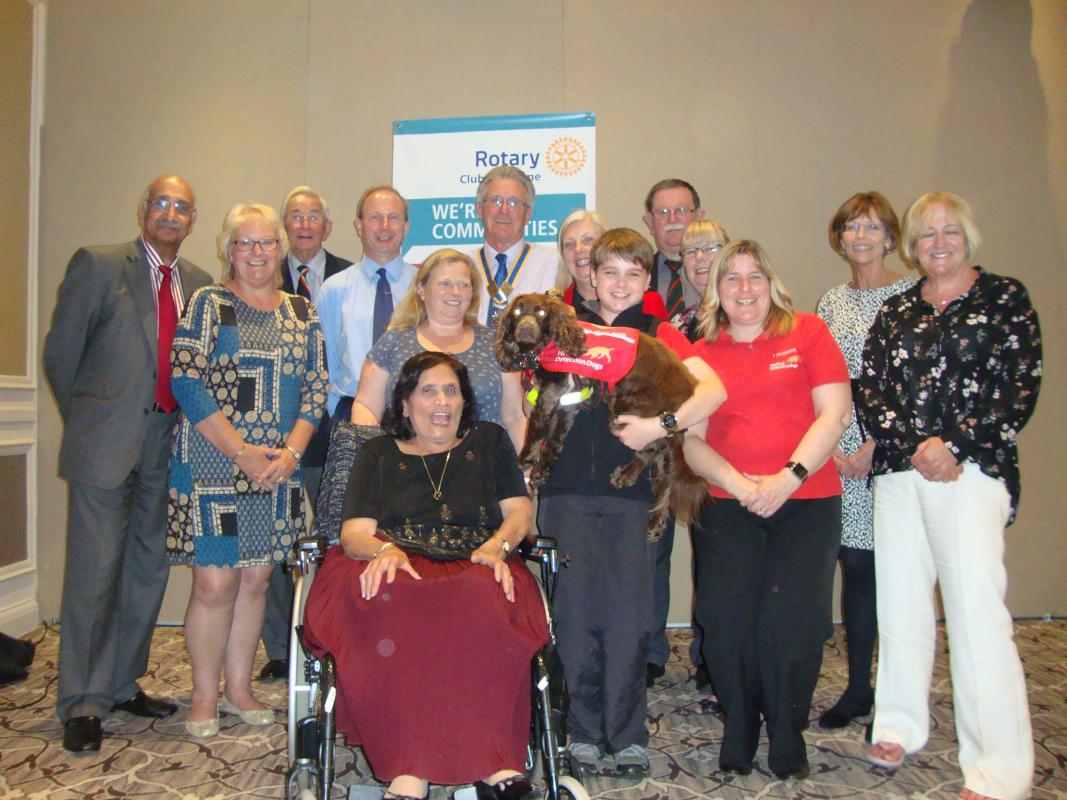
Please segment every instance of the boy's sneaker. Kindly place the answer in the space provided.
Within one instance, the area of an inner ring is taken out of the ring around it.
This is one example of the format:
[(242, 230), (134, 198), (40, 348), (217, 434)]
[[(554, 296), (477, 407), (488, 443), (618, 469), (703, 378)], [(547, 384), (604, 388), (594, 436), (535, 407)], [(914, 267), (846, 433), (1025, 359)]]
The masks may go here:
[(637, 744), (633, 744), (614, 754), (615, 770), (616, 774), (629, 777), (643, 777), (648, 775), (650, 769), (649, 754), (645, 748)]
[(599, 772), (603, 757), (603, 753), (597, 745), (591, 743), (571, 741), (566, 749), (570, 759), (582, 769), (591, 773)]

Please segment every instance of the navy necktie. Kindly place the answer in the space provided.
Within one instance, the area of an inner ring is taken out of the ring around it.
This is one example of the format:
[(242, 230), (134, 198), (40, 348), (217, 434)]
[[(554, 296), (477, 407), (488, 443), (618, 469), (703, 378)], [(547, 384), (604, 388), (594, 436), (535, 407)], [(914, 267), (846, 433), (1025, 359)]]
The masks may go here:
[(376, 342), (386, 329), (393, 312), (393, 304), (390, 286), (387, 277), (385, 267), (377, 269), (378, 280), (375, 297), (372, 328), (372, 340)]
[[(497, 264), (494, 280), (498, 293), (501, 286), (506, 282), (507, 276), (507, 257), (505, 253), (498, 253), (495, 257)], [(487, 313), (487, 325), (491, 325), (498, 310), (496, 302), (497, 292), (492, 292), (489, 301), (489, 307)]]

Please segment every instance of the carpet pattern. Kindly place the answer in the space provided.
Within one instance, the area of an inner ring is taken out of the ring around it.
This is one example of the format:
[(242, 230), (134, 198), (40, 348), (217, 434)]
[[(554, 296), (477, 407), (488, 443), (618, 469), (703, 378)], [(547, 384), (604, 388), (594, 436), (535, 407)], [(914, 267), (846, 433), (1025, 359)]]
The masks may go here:
[[(225, 798), (283, 798), (286, 768), (285, 683), (257, 684), (258, 695), (277, 710), (278, 724), (265, 729), (249, 727), (233, 717), (223, 717), (220, 735), (204, 742), (190, 739), (183, 728), (192, 685), (181, 628), (158, 628), (154, 639), (149, 674), (141, 684), (150, 694), (173, 698), (181, 707), (170, 720), (148, 720), (117, 712), (104, 722), (105, 740), (99, 754), (72, 756), (61, 748), (62, 729), (54, 713), (59, 632), (43, 628), (30, 637), (40, 643), (28, 680), (0, 688), (0, 797), (30, 800), (71, 800), (75, 798), (172, 798), (176, 800), (221, 800)], [(649, 696), (652, 766), (650, 777), (640, 781), (600, 778), (585, 781), (591, 796), (604, 800), (667, 799), (740, 800), (744, 798), (883, 798), (887, 800), (955, 800), (960, 789), (945, 642), (942, 629), (931, 700), (932, 730), (929, 746), (893, 775), (872, 767), (864, 759), (863, 726), (858, 722), (839, 732), (822, 731), (814, 724), (806, 734), (812, 775), (805, 781), (785, 782), (776, 779), (766, 766), (766, 739), (761, 743), (755, 771), (749, 777), (721, 776), (715, 769), (723, 726), (713, 717), (693, 713), (702, 695), (695, 690), (688, 661), (689, 630), (671, 630), (672, 655), (666, 673)], [(1035, 741), (1034, 799), (1067, 798), (1067, 621), (1017, 623), (1016, 636), (1027, 676)], [(847, 681), (843, 634), (840, 625), (826, 646), (824, 664), (814, 701), (813, 718), (835, 701)], [(338, 747), (336, 797), (342, 798), (348, 784), (374, 782), (360, 754)], [(449, 797), (448, 789), (435, 786), (430, 797), (439, 800)], [(266, 657), (260, 652), (257, 670)]]

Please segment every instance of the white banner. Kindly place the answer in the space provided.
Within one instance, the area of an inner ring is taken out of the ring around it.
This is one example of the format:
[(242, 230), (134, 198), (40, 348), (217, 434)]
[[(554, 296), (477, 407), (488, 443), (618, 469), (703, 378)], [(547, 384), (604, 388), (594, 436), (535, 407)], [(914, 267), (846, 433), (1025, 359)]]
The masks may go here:
[(492, 168), (506, 163), (522, 169), (533, 181), (537, 195), (532, 216), (526, 228), (526, 241), (555, 244), (560, 222), (575, 209), (596, 208), (595, 117), (593, 113), (503, 116), (394, 121), (393, 184), (409, 202), (411, 227), (405, 242), (405, 260), (420, 264), (432, 251), (448, 245), (464, 251), (483, 242), (484, 231), (475, 207), (475, 195), (481, 178)]

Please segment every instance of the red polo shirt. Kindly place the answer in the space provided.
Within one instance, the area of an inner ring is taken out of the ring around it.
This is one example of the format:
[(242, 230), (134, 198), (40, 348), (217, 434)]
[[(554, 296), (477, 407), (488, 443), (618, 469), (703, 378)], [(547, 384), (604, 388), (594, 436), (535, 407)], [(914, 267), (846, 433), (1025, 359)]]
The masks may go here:
[[(742, 473), (768, 476), (781, 470), (815, 419), (811, 390), (820, 385), (850, 382), (847, 367), (839, 348), (824, 322), (812, 314), (797, 313), (795, 329), (783, 336), (761, 336), (753, 342), (736, 342), (727, 332), (720, 332), (714, 343), (701, 340), (694, 344), (692, 354), (703, 358), (716, 372), (725, 386), (728, 398), (709, 419), (706, 440), (709, 445)], [(792, 494), (792, 499), (822, 498), (841, 494), (841, 483), (831, 458)], [(713, 497), (728, 498), (732, 496), (719, 487), (711, 486)]]

